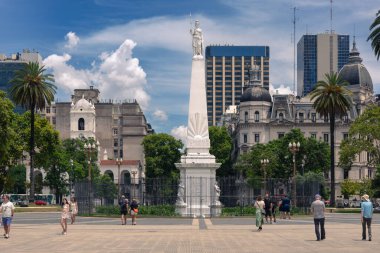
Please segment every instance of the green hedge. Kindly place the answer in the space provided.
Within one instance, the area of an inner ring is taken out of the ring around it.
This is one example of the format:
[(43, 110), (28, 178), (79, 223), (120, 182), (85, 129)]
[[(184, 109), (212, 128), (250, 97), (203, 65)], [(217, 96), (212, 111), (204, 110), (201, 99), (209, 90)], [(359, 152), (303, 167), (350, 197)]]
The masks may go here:
[(223, 207), (222, 210), (222, 216), (250, 216), (255, 215), (256, 209), (252, 207)]
[[(139, 206), (139, 215), (156, 216), (178, 216), (175, 212), (175, 206), (171, 205), (159, 205), (155, 206)], [(120, 215), (120, 207), (118, 206), (98, 206), (100, 207), (96, 207), (96, 212), (97, 214), (108, 215)]]

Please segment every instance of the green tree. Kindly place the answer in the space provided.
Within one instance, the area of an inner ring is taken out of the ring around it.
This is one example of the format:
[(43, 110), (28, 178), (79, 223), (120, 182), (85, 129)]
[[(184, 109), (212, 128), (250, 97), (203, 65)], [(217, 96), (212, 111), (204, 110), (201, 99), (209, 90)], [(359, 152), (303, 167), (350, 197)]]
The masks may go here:
[(20, 194), (24, 194), (26, 191), (26, 169), (24, 165), (13, 165), (15, 166), (10, 166), (8, 170), (4, 187), (4, 192), (11, 193)]
[(225, 127), (221, 127), (211, 126), (209, 128), (210, 146), (211, 146), (210, 150), (210, 154), (215, 155), (217, 163), (221, 163), (221, 167), (216, 171), (217, 176), (227, 176), (235, 174), (232, 168), (231, 156), (232, 148), (232, 139), (229, 134)]
[(330, 202), (331, 206), (335, 206), (335, 137), (335, 122), (336, 118), (344, 115), (351, 109), (352, 103), (351, 92), (343, 86), (348, 85), (348, 82), (343, 80), (339, 77), (337, 73), (325, 74), (325, 80), (318, 81), (316, 85), (314, 90), (310, 92), (310, 97), (313, 102), (313, 106), (316, 110), (321, 116), (329, 118), (330, 126), (330, 163), (331, 185), (331, 191)]
[(14, 77), (10, 82), (11, 86), (9, 92), (11, 97), (15, 103), (31, 111), (31, 116), (30, 127), (31, 131), (29, 148), (30, 158), (30, 180), (31, 184), (30, 189), (30, 200), (34, 201), (34, 165), (33, 160), (35, 151), (34, 150), (34, 146), (35, 142), (34, 137), (34, 120), (35, 110), (41, 110), (43, 109), (54, 100), (54, 96), (56, 88), (53, 84), (54, 80), (53, 76), (49, 74), (44, 74), (45, 70), (43, 66), (40, 67), (38, 63), (31, 62), (26, 64), (24, 68), (16, 72)]
[(100, 198), (101, 198), (101, 203), (102, 205), (103, 198), (107, 200), (112, 200), (117, 197), (117, 188), (116, 186), (109, 175), (105, 174), (100, 176), (97, 176), (94, 180), (94, 191), (96, 196)]
[[(289, 142), (300, 142), (301, 146), (299, 151), (296, 155), (296, 165), (297, 173), (300, 174), (310, 172), (322, 173), (325, 172), (328, 166), (329, 158), (329, 151), (328, 146), (326, 143), (318, 141), (312, 138), (305, 138), (300, 130), (301, 129), (293, 129), (280, 139), (273, 140), (266, 144), (258, 144), (252, 147), (249, 153), (240, 156), (234, 167), (248, 177), (260, 178), (264, 176), (264, 171), (260, 161), (262, 159), (269, 159), (269, 164), (265, 167), (267, 178), (287, 178), (292, 177), (293, 171), (293, 164), (292, 155), (288, 149)], [(302, 160), (305, 159), (305, 164), (302, 169)]]
[(350, 126), (349, 133), (349, 138), (342, 142), (340, 153), (340, 165), (350, 167), (355, 160), (355, 156), (364, 151), (370, 154), (369, 158), (368, 165), (376, 166), (380, 164), (380, 107), (376, 106), (368, 107)]
[(368, 38), (367, 37), (367, 41), (371, 40), (371, 45), (376, 57), (378, 61), (380, 57), (380, 10), (379, 10), (376, 15), (376, 17), (370, 27), (370, 30), (372, 30)]
[(6, 176), (6, 168), (9, 164), (10, 160), (9, 157), (11, 153), (10, 151), (10, 147), (14, 139), (12, 124), (12, 121), (14, 117), (13, 108), (14, 108), (13, 104), (6, 96), (5, 92), (0, 90), (0, 138), (1, 142), (0, 149), (0, 190), (2, 192)]
[(183, 147), (183, 143), (179, 140), (177, 140), (173, 137), (167, 134), (163, 133), (153, 134), (145, 136), (142, 144), (144, 148), (145, 157), (146, 163), (145, 173), (147, 178), (163, 177), (170, 178), (178, 178), (179, 172), (175, 167), (175, 163), (179, 162), (181, 155), (180, 151)]
[(358, 194), (359, 192), (360, 183), (356, 181), (350, 179), (346, 179), (340, 184), (341, 188), (341, 191), (344, 196), (344, 198), (348, 199), (350, 196)]

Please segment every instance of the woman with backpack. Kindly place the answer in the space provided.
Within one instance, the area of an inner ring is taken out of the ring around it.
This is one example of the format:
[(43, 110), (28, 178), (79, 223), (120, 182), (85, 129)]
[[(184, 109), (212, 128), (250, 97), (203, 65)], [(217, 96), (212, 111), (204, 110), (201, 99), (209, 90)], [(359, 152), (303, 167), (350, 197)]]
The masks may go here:
[(130, 212), (132, 220), (132, 225), (136, 225), (136, 217), (138, 213), (138, 204), (136, 199), (133, 199), (130, 206)]

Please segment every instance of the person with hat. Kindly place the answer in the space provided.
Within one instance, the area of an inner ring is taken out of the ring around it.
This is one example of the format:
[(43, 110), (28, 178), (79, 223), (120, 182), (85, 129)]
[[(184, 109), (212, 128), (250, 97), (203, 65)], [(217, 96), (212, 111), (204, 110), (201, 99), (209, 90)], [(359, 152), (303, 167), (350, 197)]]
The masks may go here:
[(366, 225), (368, 229), (368, 238), (370, 242), (372, 239), (371, 229), (371, 225), (373, 210), (373, 205), (369, 198), (370, 197), (366, 194), (365, 193), (362, 197), (361, 210), (362, 233), (362, 240), (366, 240)]
[(311, 205), (311, 211), (314, 215), (314, 219), (315, 231), (317, 239), (317, 241), (323, 240), (326, 238), (324, 225), (325, 223), (325, 205), (323, 201), (321, 201), (321, 196), (318, 194), (315, 195), (315, 200)]

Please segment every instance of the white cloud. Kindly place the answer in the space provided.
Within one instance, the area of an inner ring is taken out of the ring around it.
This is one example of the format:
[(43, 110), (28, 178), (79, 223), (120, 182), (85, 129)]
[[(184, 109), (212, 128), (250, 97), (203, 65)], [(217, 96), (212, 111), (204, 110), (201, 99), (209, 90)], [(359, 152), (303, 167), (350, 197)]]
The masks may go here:
[(70, 31), (70, 32), (66, 34), (65, 39), (68, 42), (65, 44), (65, 48), (72, 49), (77, 46), (80, 40), (78, 36), (73, 32)]
[(177, 139), (181, 140), (185, 145), (186, 147), (187, 139), (187, 127), (183, 125), (176, 127), (171, 130), (170, 133), (171, 135)]
[(269, 87), (269, 91), (271, 95), (278, 94), (292, 94), (293, 92), (290, 87), (286, 86), (285, 87), (282, 83), (279, 87), (274, 87), (272, 83), (270, 83)]
[(153, 116), (159, 120), (162, 121), (167, 121), (168, 117), (166, 113), (167, 112), (165, 112), (161, 110), (157, 109), (158, 110), (154, 111)]
[(100, 59), (100, 64), (93, 63), (91, 69), (77, 69), (68, 63), (72, 57), (68, 54), (64, 54), (61, 56), (53, 54), (47, 57), (44, 61), (45, 66), (52, 69), (57, 85), (71, 92), (73, 89), (86, 88), (92, 85), (99, 89), (103, 98), (108, 98), (120, 100), (129, 99), (136, 99), (143, 109), (147, 107), (150, 99), (144, 88), (146, 84), (146, 74), (139, 64), (139, 60), (132, 57), (132, 51), (136, 44), (132, 41), (127, 39), (120, 45), (118, 49), (112, 52), (102, 52)]

